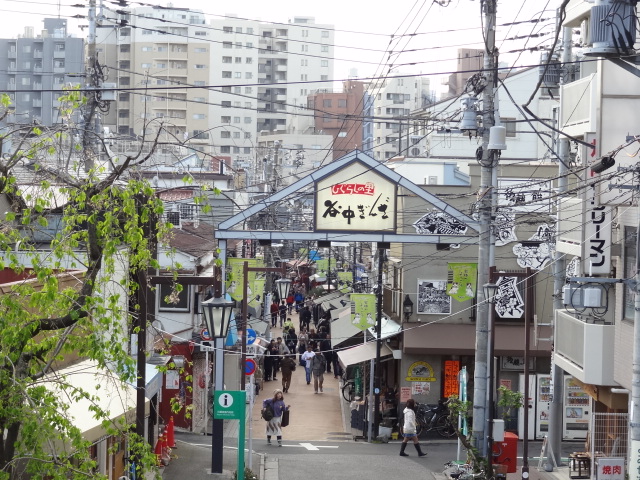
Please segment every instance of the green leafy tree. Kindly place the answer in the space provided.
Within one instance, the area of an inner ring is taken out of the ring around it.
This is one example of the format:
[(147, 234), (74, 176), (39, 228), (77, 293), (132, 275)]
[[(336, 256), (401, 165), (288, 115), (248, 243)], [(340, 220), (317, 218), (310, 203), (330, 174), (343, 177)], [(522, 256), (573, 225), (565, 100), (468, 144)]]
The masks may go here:
[[(58, 128), (45, 128), (32, 125), (8, 127), (0, 132), (0, 202), (4, 202), (0, 217), (0, 272), (12, 272), (17, 281), (5, 286), (0, 296), (0, 479), (12, 479), (25, 474), (34, 478), (62, 479), (96, 477), (88, 443), (72, 420), (74, 403), (83, 401), (108, 433), (125, 439), (140, 469), (150, 469), (156, 461), (145, 442), (131, 433), (131, 419), (114, 422), (99, 400), (107, 393), (104, 387), (92, 392), (76, 386), (69, 379), (56, 373), (75, 359), (90, 359), (98, 366), (115, 372), (108, 382), (135, 381), (135, 366), (128, 352), (129, 335), (135, 331), (137, 320), (136, 292), (147, 285), (138, 285), (132, 272), (158, 267), (153, 254), (153, 245), (165, 238), (171, 226), (160, 222), (162, 204), (146, 181), (136, 176), (136, 171), (153, 153), (161, 128), (147, 153), (117, 158), (95, 155), (90, 151), (104, 151), (101, 138), (95, 137), (88, 139), (96, 148), (84, 149), (88, 134), (73, 134), (83, 130), (72, 123), (73, 112), (85, 106), (86, 100), (77, 90), (70, 90), (61, 99), (60, 115), (66, 122)], [(0, 98), (1, 120), (5, 119), (11, 108), (8, 96), (3, 94)]]

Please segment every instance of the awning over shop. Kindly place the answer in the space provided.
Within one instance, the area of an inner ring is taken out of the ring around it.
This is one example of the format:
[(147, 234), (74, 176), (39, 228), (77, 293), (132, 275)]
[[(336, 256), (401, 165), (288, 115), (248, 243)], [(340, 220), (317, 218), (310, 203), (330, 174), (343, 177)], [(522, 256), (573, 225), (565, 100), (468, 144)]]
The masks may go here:
[(348, 340), (352, 337), (362, 332), (362, 331), (354, 326), (351, 322), (351, 306), (342, 308), (334, 319), (332, 317), (331, 330), (331, 334), (332, 346), (335, 347)]
[[(402, 327), (394, 321), (387, 317), (382, 316), (381, 321), (381, 340), (398, 334), (402, 332)], [(367, 329), (373, 338), (377, 338), (375, 327)]]
[[(108, 434), (100, 421), (95, 418), (92, 408), (96, 407), (109, 413), (109, 418), (113, 423), (124, 416), (129, 424), (135, 422), (136, 406), (136, 389), (120, 380), (115, 373), (105, 368), (100, 368), (95, 361), (87, 360), (53, 373), (45, 384), (46, 388), (58, 395), (60, 399), (70, 403), (69, 413), (73, 424), (81, 431), (86, 440), (93, 442)], [(77, 388), (94, 395), (96, 399), (89, 399), (76, 395), (76, 400), (72, 400), (62, 389), (60, 381), (72, 388)], [(146, 416), (148, 415), (149, 403), (148, 398), (145, 405)]]
[[(372, 342), (337, 352), (339, 359), (343, 366), (347, 367), (348, 366), (368, 361), (372, 359), (376, 358), (376, 342)], [(391, 349), (386, 345), (382, 344), (380, 358), (390, 356), (393, 354)]]
[(338, 292), (334, 291), (333, 293), (330, 293), (326, 295), (321, 296), (313, 300), (313, 302), (316, 306), (323, 303), (334, 299), (340, 297), (344, 295), (342, 292)]

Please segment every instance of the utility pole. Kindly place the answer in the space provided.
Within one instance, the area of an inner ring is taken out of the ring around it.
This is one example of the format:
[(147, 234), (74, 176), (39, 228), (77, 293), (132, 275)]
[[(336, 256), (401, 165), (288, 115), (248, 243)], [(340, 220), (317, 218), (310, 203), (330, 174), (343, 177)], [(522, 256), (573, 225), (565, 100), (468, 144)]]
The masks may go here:
[(483, 68), (486, 81), (486, 85), (483, 91), (483, 126), (480, 197), (479, 201), (480, 229), (479, 239), (477, 297), (475, 370), (474, 375), (473, 420), (472, 431), (474, 444), (486, 456), (492, 453), (487, 451), (486, 439), (491, 432), (485, 432), (487, 404), (487, 385), (491, 379), (487, 379), (488, 329), (489, 306), (482, 287), (489, 281), (489, 262), (491, 247), (491, 234), (493, 185), (492, 176), (496, 154), (488, 149), (490, 129), (495, 123), (494, 112), (494, 92), (496, 59), (495, 40), (496, 12), (497, 0), (486, 0), (482, 3), (486, 36)]
[[(549, 419), (549, 435), (548, 440), (551, 448), (547, 448), (547, 460), (545, 466), (547, 472), (553, 471), (553, 465), (561, 465), (562, 420), (563, 416), (562, 408), (563, 370), (552, 361), (551, 372), (552, 386)], [(558, 193), (557, 212), (559, 212), (563, 198), (567, 191), (570, 155), (570, 142), (566, 136), (560, 134), (558, 142), (559, 172), (557, 186)], [(566, 261), (564, 253), (556, 251), (554, 262), (554, 310), (559, 311), (563, 309), (562, 293), (566, 278)], [(572, 52), (571, 47), (572, 29), (564, 26), (562, 44), (562, 63), (564, 67), (564, 73), (566, 76), (571, 60)], [(562, 117), (562, 111), (558, 116), (558, 122)], [(555, 125), (560, 129), (562, 125)], [(556, 231), (557, 235), (561, 232)]]
[(98, 156), (98, 151), (99, 147), (98, 136), (100, 133), (100, 123), (98, 111), (98, 99), (101, 77), (100, 70), (97, 58), (96, 43), (96, 0), (89, 0), (88, 20), (89, 26), (89, 31), (87, 41), (87, 52), (88, 56), (86, 73), (87, 77), (88, 103), (85, 112), (83, 130), (83, 145), (85, 168), (85, 173), (90, 171), (96, 166), (94, 161)]

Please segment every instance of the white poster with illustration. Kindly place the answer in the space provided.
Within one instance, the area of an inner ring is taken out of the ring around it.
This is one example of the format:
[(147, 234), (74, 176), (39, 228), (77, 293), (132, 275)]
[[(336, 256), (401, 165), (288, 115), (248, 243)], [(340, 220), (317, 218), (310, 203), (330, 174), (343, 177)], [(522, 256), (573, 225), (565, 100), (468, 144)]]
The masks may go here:
[(497, 283), (498, 287), (498, 292), (495, 299), (495, 312), (502, 318), (518, 319), (523, 317), (525, 304), (518, 288), (518, 281), (524, 282), (524, 279), (520, 279), (516, 277), (500, 277)]
[(418, 279), (418, 299), (417, 314), (447, 314), (451, 313), (451, 298), (447, 293), (447, 282), (444, 280), (424, 280)]

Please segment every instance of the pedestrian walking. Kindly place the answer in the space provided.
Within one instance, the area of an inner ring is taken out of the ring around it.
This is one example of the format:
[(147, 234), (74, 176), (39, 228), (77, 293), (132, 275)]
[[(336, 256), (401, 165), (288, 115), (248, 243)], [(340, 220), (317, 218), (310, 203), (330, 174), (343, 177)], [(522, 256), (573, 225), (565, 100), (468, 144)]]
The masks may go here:
[(285, 333), (290, 329), (294, 329), (294, 325), (292, 320), (289, 316), (284, 323), (283, 328), (283, 334), (287, 334)]
[(290, 357), (286, 357), (281, 360), (280, 367), (282, 382), (283, 392), (286, 393), (289, 391), (292, 376), (292, 372), (295, 371), (296, 365), (295, 360)]
[(290, 291), (288, 297), (287, 295), (286, 302), (289, 316), (290, 315), (291, 315), (293, 308), (295, 300), (294, 301), (294, 296), (292, 291)]
[(406, 406), (403, 412), (404, 417), (403, 422), (403, 440), (399, 456), (409, 456), (405, 453), (405, 449), (409, 440), (411, 439), (420, 458), (427, 455), (421, 449), (417, 435), (416, 424), (416, 417), (415, 413), (416, 405), (414, 399), (411, 398), (406, 401)]
[(285, 333), (284, 338), (286, 345), (290, 352), (289, 356), (295, 359), (296, 349), (298, 337), (294, 328), (290, 327)]
[(304, 295), (301, 291), (297, 291), (294, 296), (294, 297), (296, 312), (298, 312), (302, 309), (304, 301)]
[(272, 339), (268, 347), (269, 355), (271, 362), (271, 370), (270, 375), (273, 380), (277, 380), (277, 373), (279, 366), (279, 348), (275, 340)]
[(326, 331), (325, 327), (321, 327), (319, 335), (319, 347), (322, 353), (325, 358), (326, 368), (326, 373), (331, 373), (331, 369), (333, 356), (333, 352), (331, 348), (331, 343), (330, 336)]
[(312, 367), (311, 362), (315, 355), (311, 347), (311, 345), (307, 345), (307, 350), (301, 357), (301, 362), (305, 366), (306, 380), (308, 386), (311, 381), (311, 377)]
[(282, 414), (290, 409), (290, 405), (285, 405), (282, 389), (275, 389), (272, 398), (263, 400), (263, 411), (269, 404), (273, 411), (273, 417), (268, 422), (266, 428), (267, 444), (271, 445), (271, 437), (275, 435), (280, 448), (282, 445)]
[(314, 356), (311, 361), (311, 369), (313, 374), (314, 386), (314, 394), (323, 393), (323, 385), (324, 375), (326, 367), (326, 359), (321, 353), (319, 349), (317, 349)]
[(268, 344), (263, 356), (264, 380), (266, 381), (270, 381), (272, 376), (273, 368), (273, 360), (277, 357), (272, 356), (271, 351), (271, 344), (272, 343)]
[(302, 357), (302, 355), (306, 352), (309, 339), (308, 333), (307, 332), (305, 328), (303, 328), (298, 336), (298, 348), (300, 365), (303, 366), (301, 361)]
[(305, 307), (300, 311), (299, 315), (300, 331), (304, 328), (309, 329), (310, 324), (312, 316), (310, 309), (307, 307)]

